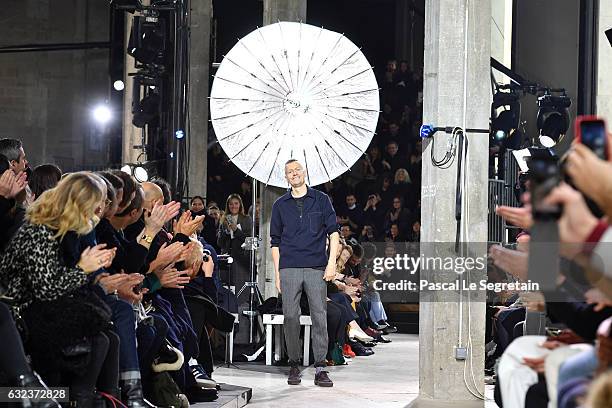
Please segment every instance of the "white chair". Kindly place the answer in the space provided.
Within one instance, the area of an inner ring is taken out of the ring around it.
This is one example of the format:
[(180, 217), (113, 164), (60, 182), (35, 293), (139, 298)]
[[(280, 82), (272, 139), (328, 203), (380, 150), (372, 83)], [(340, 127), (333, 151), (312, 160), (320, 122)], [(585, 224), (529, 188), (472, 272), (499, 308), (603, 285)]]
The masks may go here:
[[(281, 354), (282, 333), (281, 329), (284, 322), (284, 316), (280, 314), (263, 314), (263, 323), (266, 328), (266, 345), (265, 349), (266, 353), (266, 365), (272, 365), (272, 340), (274, 327), (279, 326), (275, 333), (275, 357), (280, 360)], [(300, 325), (304, 326), (303, 357), (303, 362), (304, 366), (309, 366), (309, 359), (310, 337), (312, 321), (310, 316), (302, 315), (300, 318)]]

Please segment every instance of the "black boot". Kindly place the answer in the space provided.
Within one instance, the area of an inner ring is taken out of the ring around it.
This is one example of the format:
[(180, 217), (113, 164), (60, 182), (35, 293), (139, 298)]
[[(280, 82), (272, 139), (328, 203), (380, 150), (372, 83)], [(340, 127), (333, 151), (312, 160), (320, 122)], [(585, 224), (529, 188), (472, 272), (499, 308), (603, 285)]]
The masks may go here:
[[(42, 380), (36, 373), (32, 372), (32, 373), (22, 375), (18, 378), (17, 383), (18, 388), (30, 387), (41, 388), (47, 389), (47, 387)], [(51, 400), (35, 401), (28, 399), (21, 399), (21, 406), (25, 408), (60, 408), (59, 403), (54, 399)]]
[(93, 407), (94, 401), (94, 394), (93, 390), (87, 390), (71, 389), (70, 394), (70, 408), (89, 408)]
[(122, 393), (122, 401), (130, 408), (151, 408), (152, 406), (146, 401), (144, 399), (141, 379), (132, 379), (130, 380), (121, 380), (120, 385)]

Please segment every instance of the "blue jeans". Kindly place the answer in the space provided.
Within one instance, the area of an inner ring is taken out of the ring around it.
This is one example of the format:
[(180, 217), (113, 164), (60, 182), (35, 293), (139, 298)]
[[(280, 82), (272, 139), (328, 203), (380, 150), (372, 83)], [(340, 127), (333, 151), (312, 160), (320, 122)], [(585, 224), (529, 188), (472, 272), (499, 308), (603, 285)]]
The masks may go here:
[(135, 372), (138, 372), (138, 379), (140, 371), (136, 340), (136, 323), (134, 311), (132, 305), (114, 295), (109, 295), (105, 297), (106, 304), (111, 308), (112, 312), (113, 330), (118, 335), (120, 340), (119, 353), (119, 369), (122, 374), (121, 379), (130, 379), (125, 377), (124, 373), (132, 372), (128, 377), (136, 376)]
[[(575, 379), (586, 378), (592, 375), (598, 367), (598, 361), (595, 347), (574, 355), (565, 360), (559, 369), (558, 382), (558, 390), (561, 390), (565, 384)], [(559, 398), (558, 401), (562, 401)]]

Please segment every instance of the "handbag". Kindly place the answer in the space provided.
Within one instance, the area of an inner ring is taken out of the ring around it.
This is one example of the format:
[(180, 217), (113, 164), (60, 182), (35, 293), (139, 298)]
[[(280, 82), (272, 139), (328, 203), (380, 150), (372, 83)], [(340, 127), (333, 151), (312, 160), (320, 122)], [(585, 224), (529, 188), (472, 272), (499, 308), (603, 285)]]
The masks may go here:
[(65, 370), (81, 376), (90, 361), (91, 343), (91, 338), (101, 332), (111, 327), (111, 309), (88, 287), (83, 287), (50, 301), (36, 301), (20, 311), (21, 321), (19, 325), (21, 334), (25, 336), (24, 345), (31, 356), (35, 366), (44, 371), (59, 370)]

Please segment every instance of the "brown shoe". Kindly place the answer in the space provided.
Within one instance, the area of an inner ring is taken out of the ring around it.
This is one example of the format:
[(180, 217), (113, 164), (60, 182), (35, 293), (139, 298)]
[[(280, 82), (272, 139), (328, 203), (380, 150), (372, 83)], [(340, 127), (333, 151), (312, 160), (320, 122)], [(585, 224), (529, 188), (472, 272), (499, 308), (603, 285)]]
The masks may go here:
[(287, 383), (290, 385), (299, 385), (301, 382), (301, 373), (298, 367), (293, 365), (290, 369), (288, 378)]
[(314, 384), (323, 387), (333, 387), (333, 383), (329, 377), (328, 376), (328, 372), (326, 371), (321, 371), (317, 374), (315, 374)]

